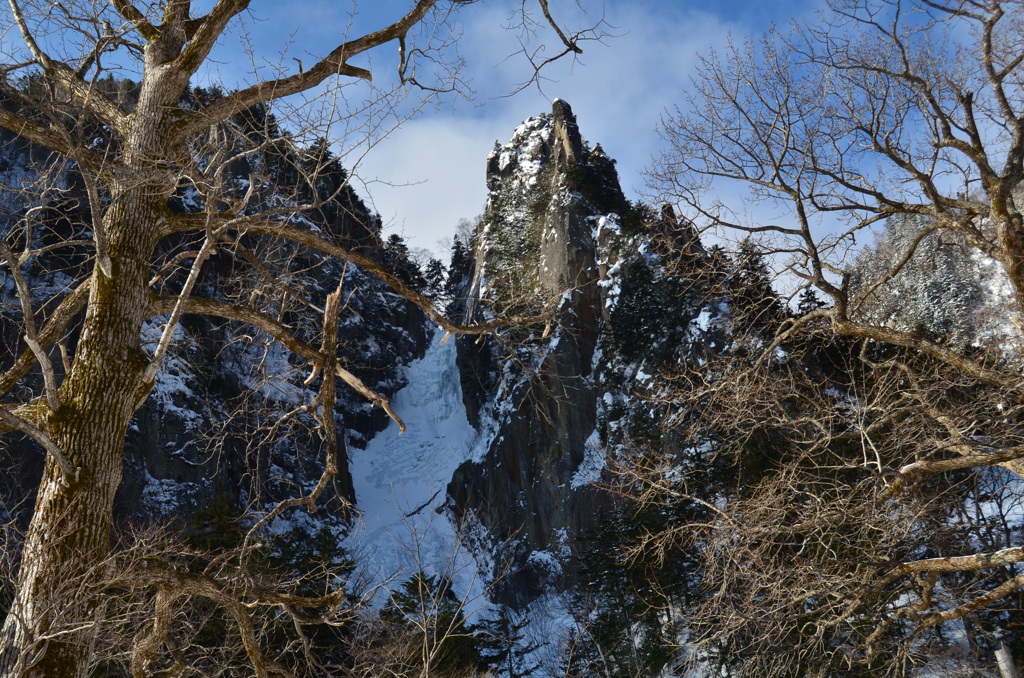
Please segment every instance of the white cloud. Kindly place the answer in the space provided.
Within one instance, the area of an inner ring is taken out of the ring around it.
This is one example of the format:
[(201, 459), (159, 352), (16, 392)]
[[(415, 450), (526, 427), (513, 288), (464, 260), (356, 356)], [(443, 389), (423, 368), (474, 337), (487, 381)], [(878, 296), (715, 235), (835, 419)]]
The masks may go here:
[(697, 52), (726, 36), (728, 25), (706, 13), (679, 10), (652, 11), (648, 3), (623, 4), (608, 10), (607, 20), (619, 37), (585, 45), (585, 52), (575, 64), (565, 60), (546, 71), (541, 93), (531, 88), (512, 97), (497, 98), (513, 84), (525, 78), (522, 58), (505, 59), (517, 49), (514, 31), (495, 29), (508, 21), (495, 6), (475, 8), (460, 47), (470, 63), (467, 73), (478, 92), (477, 106), (459, 105), (446, 111), (427, 113), (402, 127), (368, 156), (358, 173), (365, 178), (386, 180), (396, 183), (425, 182), (400, 188), (371, 184), (372, 201), (384, 218), (414, 246), (432, 248), (439, 239), (449, 236), (459, 219), (478, 215), (486, 199), (484, 162), (495, 140), (505, 142), (522, 119), (550, 110), (550, 99), (557, 97), (571, 103), (585, 138), (601, 145), (618, 163), (620, 178), (629, 196), (642, 184), (639, 174), (658, 144), (655, 128), (662, 111), (675, 100), (686, 85)]
[[(447, 108), (424, 112), (389, 135), (362, 162), (355, 173), (367, 183), (369, 199), (391, 229), (406, 236), (412, 246), (436, 249), (437, 240), (449, 237), (459, 219), (479, 215), (486, 199), (484, 162), (495, 140), (505, 141), (524, 118), (550, 110), (550, 99), (557, 97), (569, 102), (577, 115), (584, 138), (601, 145), (617, 161), (621, 180), (629, 198), (643, 186), (640, 174), (660, 145), (655, 129), (664, 109), (679, 100), (696, 60), (695, 55), (724, 40), (730, 28), (739, 33), (756, 31), (768, 14), (808, 8), (819, 0), (780, 0), (776, 3), (725, 2), (699, 9), (677, 0), (587, 0), (588, 15), (574, 3), (552, 3), (552, 10), (565, 26), (590, 26), (603, 16), (613, 35), (603, 43), (586, 43), (579, 60), (564, 59), (544, 70), (541, 92), (532, 87), (512, 97), (500, 97), (529, 74), (529, 66), (517, 52), (521, 34), (510, 21), (512, 2), (479, 3), (464, 8), (465, 28), (457, 47), (468, 63), (462, 74), (476, 91), (472, 102), (456, 101)], [(246, 24), (254, 41), (289, 72), (298, 66), (291, 58), (326, 51), (347, 31), (352, 4), (331, 4), (318, 0), (297, 0), (250, 13)], [(202, 79), (238, 82), (245, 79), (246, 59), (239, 54), (237, 35), (226, 38), (219, 52), (226, 57)], [(361, 1), (357, 6), (356, 31), (394, 19), (407, 3)], [(379, 88), (393, 80), (397, 53), (386, 45), (367, 57)], [(365, 90), (356, 84), (349, 100), (356, 110)], [(556, 53), (548, 33), (549, 43), (541, 58)], [(277, 50), (290, 42), (290, 49), (283, 59)]]
[(486, 120), (470, 120), (439, 116), (419, 118), (407, 123), (371, 152), (356, 172), (365, 183), (373, 206), (381, 215), (388, 228), (403, 235), (412, 246), (436, 249), (437, 240), (451, 236), (458, 221), (481, 213), (486, 199), (485, 160), (494, 142), (492, 124)]

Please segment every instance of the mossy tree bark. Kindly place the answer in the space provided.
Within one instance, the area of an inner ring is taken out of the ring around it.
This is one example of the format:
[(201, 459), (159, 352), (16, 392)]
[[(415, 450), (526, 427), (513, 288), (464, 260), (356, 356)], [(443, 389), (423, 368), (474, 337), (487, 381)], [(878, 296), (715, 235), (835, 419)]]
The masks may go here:
[(104, 609), (101, 566), (109, 551), (111, 514), (115, 493), (121, 481), (125, 433), (132, 416), (144, 398), (149, 385), (141, 381), (148, 362), (139, 345), (140, 330), (147, 313), (147, 257), (153, 245), (153, 208), (133, 199), (110, 211), (106, 219), (113, 265), (110, 278), (98, 269), (94, 272), (84, 327), (72, 370), (60, 387), (60, 408), (46, 413), (42, 426), (78, 470), (77, 477), (68, 478), (53, 459), (48, 459), (25, 544), (14, 603), (3, 628), (4, 650), (0, 658), (0, 674), (9, 675), (28, 670), (28, 675), (54, 677), (79, 675), (90, 655), (90, 636)]

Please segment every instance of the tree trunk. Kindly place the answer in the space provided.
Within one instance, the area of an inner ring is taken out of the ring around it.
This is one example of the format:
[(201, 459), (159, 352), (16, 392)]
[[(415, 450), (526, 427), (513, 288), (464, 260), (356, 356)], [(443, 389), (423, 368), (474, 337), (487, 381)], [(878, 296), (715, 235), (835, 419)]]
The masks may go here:
[(86, 674), (103, 609), (104, 562), (109, 554), (112, 505), (122, 475), (123, 453), (127, 425), (151, 386), (141, 382), (148, 361), (140, 346), (140, 330), (147, 313), (147, 277), (159, 207), (141, 190), (115, 192), (113, 203), (103, 219), (113, 264), (110, 278), (95, 267), (86, 317), (72, 368), (59, 390), (61, 404), (56, 412), (48, 412), (42, 426), (79, 470), (78, 478), (66, 478), (52, 458), (47, 461), (24, 547), (14, 600), (1, 632), (0, 677), (80, 678)]

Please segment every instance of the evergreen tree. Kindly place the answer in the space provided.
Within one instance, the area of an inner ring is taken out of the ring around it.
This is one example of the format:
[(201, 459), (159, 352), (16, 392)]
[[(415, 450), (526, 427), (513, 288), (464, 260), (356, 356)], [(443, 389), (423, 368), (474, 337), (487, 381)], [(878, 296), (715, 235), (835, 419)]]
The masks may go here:
[[(982, 320), (977, 313), (986, 295), (979, 259), (963, 256), (965, 244), (964, 238), (950, 234), (931, 233), (919, 239), (922, 230), (932, 225), (926, 217), (901, 215), (887, 220), (884, 232), (874, 247), (865, 248), (850, 271), (850, 287), (861, 318), (877, 324), (884, 324), (922, 336), (959, 346), (970, 345), (974, 340)], [(888, 276), (890, 269), (913, 247), (913, 255), (895, 275)], [(888, 277), (888, 281), (881, 285), (876, 284)]]
[(465, 289), (468, 283), (472, 267), (472, 251), (463, 241), (459, 234), (456, 234), (453, 239), (446, 281), (445, 281), (443, 297), (449, 301), (445, 311), (450, 314), (455, 313), (459, 306), (459, 300), (465, 296)]
[(540, 666), (539, 662), (530, 662), (529, 655), (540, 647), (539, 643), (527, 643), (523, 632), (528, 624), (528, 618), (524, 615), (518, 616), (506, 606), (501, 605), (493, 617), (484, 619), (477, 628), (479, 633), (486, 641), (482, 651), (484, 664), (503, 678), (525, 678), (533, 675)]
[(445, 284), (445, 295), (453, 299), (461, 294), (463, 285), (468, 278), (472, 265), (471, 251), (457, 234), (453, 240), (448, 271), (448, 277)]
[(580, 591), (574, 613), (584, 633), (572, 657), (568, 658), (566, 669), (571, 676), (601, 675), (615, 677), (659, 676), (673, 657), (675, 630), (665, 611), (689, 596), (693, 564), (688, 554), (677, 552), (664, 561), (642, 558), (623, 559), (623, 553), (645, 534), (664, 529), (671, 522), (685, 522), (696, 519), (691, 507), (676, 506), (664, 510), (647, 508), (637, 513), (618, 505), (600, 520), (600, 527), (590, 535), (589, 548), (581, 557)]
[(430, 258), (424, 269), (423, 274), (425, 282), (424, 294), (430, 299), (435, 302), (444, 297), (447, 279), (447, 272), (442, 262), (435, 258)]
[(401, 281), (413, 289), (421, 292), (426, 288), (427, 282), (418, 264), (412, 259), (407, 245), (402, 237), (398, 234), (392, 233), (384, 244), (384, 263)]
[(408, 647), (407, 664), (411, 670), (408, 675), (428, 675), (432, 677), (461, 676), (472, 670), (481, 670), (487, 665), (482, 653), (485, 639), (475, 633), (475, 629), (466, 623), (462, 605), (451, 589), (451, 582), (420, 571), (404, 583), (400, 589), (393, 593), (388, 604), (381, 613), (381, 620), (394, 629), (393, 635), (400, 639), (413, 638)]
[(771, 284), (772, 274), (764, 260), (763, 254), (751, 239), (747, 238), (740, 243), (739, 250), (733, 259), (728, 278), (727, 289), (736, 316), (741, 322), (755, 328), (773, 329), (785, 315), (779, 299)]
[[(253, 548), (246, 560), (247, 567), (263, 580), (272, 578), (290, 582), (290, 594), (315, 598), (340, 578), (348, 578), (356, 566), (334, 532), (323, 524), (314, 534), (299, 526), (281, 533), (267, 534), (262, 542)], [(191, 554), (192, 568), (201, 569), (216, 561), (222, 568), (232, 566), (234, 555), (239, 553), (247, 531), (243, 510), (230, 494), (219, 494), (188, 518), (186, 543), (195, 551)], [(307, 651), (314, 651), (321, 662), (340, 664), (347, 662), (352, 629), (350, 625), (318, 615), (309, 615), (302, 627), (302, 643), (296, 635), (296, 627), (290, 618), (276, 615), (264, 625), (263, 632), (273, 646), (280, 648), (279, 659), (292, 664), (298, 649), (304, 645)], [(230, 622), (217, 605), (200, 597), (182, 604), (182, 611), (188, 610), (199, 621), (193, 643), (208, 648), (214, 648), (232, 643)], [(340, 609), (355, 608), (359, 602), (354, 595), (339, 602)]]
[(656, 344), (665, 321), (665, 308), (663, 296), (655, 279), (655, 275), (643, 257), (637, 257), (624, 268), (622, 289), (613, 311), (611, 326), (617, 351), (627, 363), (649, 354), (652, 345)]
[(802, 317), (816, 310), (823, 308), (827, 305), (820, 297), (814, 288), (806, 288), (801, 293), (798, 302), (796, 313), (797, 317)]
[(373, 243), (379, 235), (381, 227), (379, 216), (372, 214), (351, 186), (349, 173), (331, 149), (329, 141), (321, 136), (304, 150), (298, 163), (301, 174), (295, 177), (296, 186), (305, 200), (319, 204), (312, 219), (319, 224), (339, 242), (369, 244)]

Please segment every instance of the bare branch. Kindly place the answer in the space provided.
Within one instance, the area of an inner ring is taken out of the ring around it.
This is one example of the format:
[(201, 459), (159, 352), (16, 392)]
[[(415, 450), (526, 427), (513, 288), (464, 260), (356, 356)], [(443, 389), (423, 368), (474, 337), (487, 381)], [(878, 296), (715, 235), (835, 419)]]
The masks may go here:
[(51, 437), (40, 428), (11, 412), (4, 407), (0, 406), (0, 424), (9, 429), (19, 431), (28, 436), (40, 445), (54, 461), (64, 477), (65, 482), (78, 481), (80, 468), (76, 468), (66, 455), (56, 444)]
[[(409, 30), (418, 23), (437, 2), (437, 0), (420, 0), (404, 17), (384, 28), (338, 45), (325, 57), (299, 74), (276, 80), (260, 82), (250, 87), (231, 94), (207, 107), (180, 128), (179, 137), (188, 137), (216, 122), (226, 119), (257, 103), (270, 101), (308, 90), (334, 75), (345, 76), (370, 80), (372, 76), (368, 70), (347, 64), (349, 59), (373, 48), (405, 37)], [(249, 1), (235, 0), (221, 0), (206, 19), (196, 38), (182, 56), (182, 67), (191, 74), (202, 63), (217, 36), (222, 32), (224, 23), (247, 6)]]
[[(68, 325), (75, 315), (80, 312), (85, 305), (89, 294), (89, 283), (83, 283), (65, 297), (47, 320), (38, 336), (39, 346), (45, 350), (58, 341)], [(9, 392), (19, 380), (29, 371), (36, 360), (35, 353), (30, 350), (24, 352), (17, 360), (14, 365), (0, 376), (0, 393)]]
[[(315, 233), (279, 222), (242, 217), (231, 219), (230, 228), (246, 232), (280, 237), (350, 262), (378, 278), (419, 308), (441, 328), (454, 334), (473, 335), (489, 334), (503, 327), (548, 324), (553, 318), (548, 312), (535, 316), (502, 317), (491, 321), (467, 325), (453, 322), (440, 313), (429, 299), (407, 285), (385, 266), (371, 258), (352, 249), (327, 240)], [(185, 220), (178, 222), (178, 228), (183, 230)], [(557, 303), (557, 299), (549, 303), (549, 308)]]

